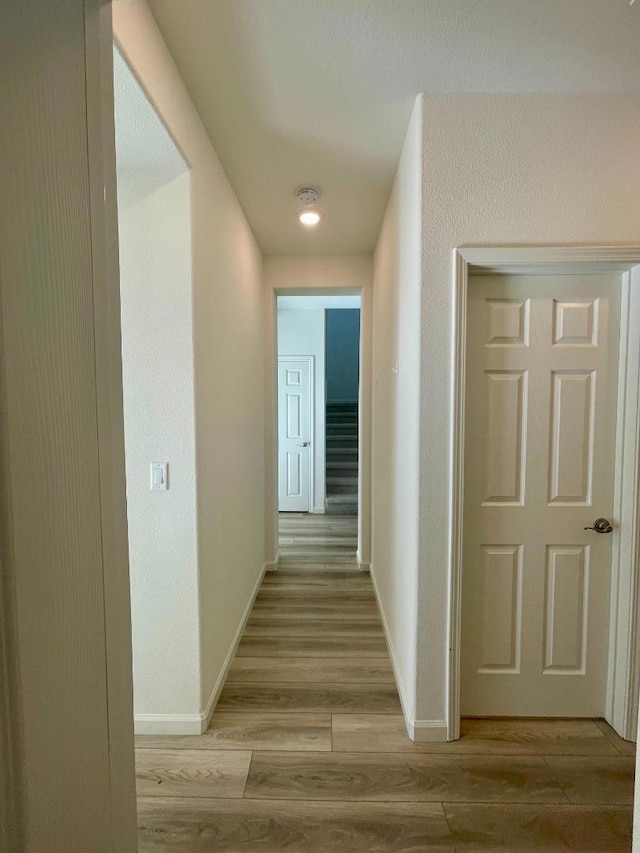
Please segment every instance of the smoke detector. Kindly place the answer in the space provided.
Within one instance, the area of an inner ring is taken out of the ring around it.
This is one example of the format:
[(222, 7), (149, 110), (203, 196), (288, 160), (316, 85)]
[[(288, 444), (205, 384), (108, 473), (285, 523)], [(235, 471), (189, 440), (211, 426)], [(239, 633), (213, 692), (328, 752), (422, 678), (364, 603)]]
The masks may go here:
[(317, 188), (310, 186), (302, 186), (297, 189), (296, 192), (297, 197), (301, 204), (307, 206), (311, 206), (315, 204), (320, 196), (320, 192)]

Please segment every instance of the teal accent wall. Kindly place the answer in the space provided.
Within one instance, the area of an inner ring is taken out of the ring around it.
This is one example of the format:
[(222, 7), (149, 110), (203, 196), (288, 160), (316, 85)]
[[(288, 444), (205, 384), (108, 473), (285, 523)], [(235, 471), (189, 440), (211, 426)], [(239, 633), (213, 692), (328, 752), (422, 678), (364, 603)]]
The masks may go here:
[(327, 309), (325, 313), (326, 331), (326, 341), (325, 358), (326, 368), (327, 402), (345, 401), (357, 402), (358, 398), (360, 319), (360, 309)]

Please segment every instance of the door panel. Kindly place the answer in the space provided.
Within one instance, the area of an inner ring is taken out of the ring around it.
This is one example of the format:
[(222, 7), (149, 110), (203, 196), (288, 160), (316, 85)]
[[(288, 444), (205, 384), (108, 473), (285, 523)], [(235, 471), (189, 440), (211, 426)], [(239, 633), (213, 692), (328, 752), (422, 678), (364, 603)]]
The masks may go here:
[(584, 676), (586, 666), (586, 641), (589, 559), (589, 546), (576, 547), (546, 546), (545, 602), (545, 638), (544, 673), (576, 673)]
[(485, 375), (486, 381), (487, 423), (486, 451), (487, 457), (485, 497), (482, 505), (522, 505), (524, 481), (523, 473), (526, 420), (525, 414), (527, 374), (521, 371), (487, 371)]
[(514, 545), (483, 545), (481, 549), (480, 586), (483, 592), (482, 611), (492, 610), (497, 617), (492, 620), (485, 620), (482, 627), (481, 652), (479, 659), (479, 672), (518, 672), (520, 665), (520, 631), (522, 596), (522, 546)]
[(279, 511), (309, 512), (311, 508), (311, 435), (312, 361), (310, 357), (298, 360), (283, 357), (278, 359), (278, 456), (279, 478)]
[(469, 283), (466, 402), (462, 666), (462, 713), (468, 715), (601, 716), (604, 712), (609, 625), (611, 535), (586, 530), (598, 516), (612, 517), (620, 278), (613, 274), (586, 276), (474, 276)]
[(550, 457), (549, 502), (562, 505), (590, 505), (593, 468), (594, 409), (595, 396), (592, 392), (593, 371), (557, 371), (552, 372), (551, 395), (551, 438)]

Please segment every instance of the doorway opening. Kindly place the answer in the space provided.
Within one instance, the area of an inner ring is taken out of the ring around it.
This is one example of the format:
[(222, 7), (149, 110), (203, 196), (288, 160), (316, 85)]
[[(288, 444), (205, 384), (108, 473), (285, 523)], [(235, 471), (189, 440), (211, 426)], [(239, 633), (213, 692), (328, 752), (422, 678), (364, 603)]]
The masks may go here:
[[(118, 205), (123, 399), (133, 664), (134, 716), (136, 734), (157, 731), (158, 719), (182, 725), (185, 708), (200, 723), (200, 666), (197, 649), (198, 601), (192, 589), (197, 570), (197, 550), (192, 308), (191, 181), (188, 165), (120, 51), (114, 45), (114, 87)], [(175, 600), (181, 601), (180, 615), (169, 619), (166, 614), (176, 613)]]
[(360, 436), (360, 295), (315, 295), (293, 296), (277, 296), (277, 403), (278, 515), (279, 564), (290, 566), (354, 568), (357, 562)]

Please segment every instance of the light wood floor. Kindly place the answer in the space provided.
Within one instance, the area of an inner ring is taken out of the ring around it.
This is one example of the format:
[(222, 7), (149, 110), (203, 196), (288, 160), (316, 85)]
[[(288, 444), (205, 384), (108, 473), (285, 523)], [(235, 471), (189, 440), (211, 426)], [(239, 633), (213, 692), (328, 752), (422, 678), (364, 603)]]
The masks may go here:
[(581, 851), (630, 851), (633, 785), (633, 746), (621, 740), (603, 721), (464, 720), (462, 740), (448, 744), (414, 744), (407, 738), (369, 576), (362, 572), (340, 571), (331, 563), (331, 570), (283, 570), (266, 576), (208, 733), (200, 737), (138, 737), (139, 853), (417, 853), (421, 851)]
[(279, 513), (279, 549), (281, 566), (305, 569), (357, 569), (356, 559), (357, 539), (357, 515), (328, 515), (297, 513)]

